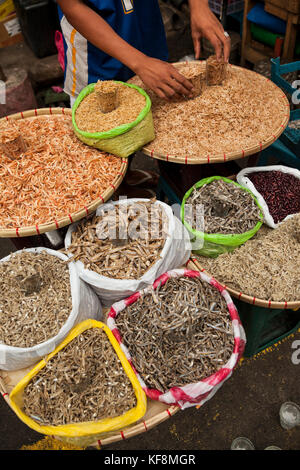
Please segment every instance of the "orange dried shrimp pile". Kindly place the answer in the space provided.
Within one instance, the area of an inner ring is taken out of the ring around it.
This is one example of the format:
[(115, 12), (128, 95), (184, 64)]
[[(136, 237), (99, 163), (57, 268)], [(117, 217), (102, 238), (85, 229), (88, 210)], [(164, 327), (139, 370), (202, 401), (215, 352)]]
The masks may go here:
[(71, 116), (64, 115), (27, 119), (0, 121), (0, 144), (6, 144), (21, 135), (26, 145), (26, 151), (13, 160), (9, 159), (4, 153), (0, 152), (0, 229), (29, 226), (53, 221), (83, 209), (100, 197), (112, 184), (120, 171), (122, 163), (121, 159), (112, 155), (90, 148), (79, 141), (73, 133)]

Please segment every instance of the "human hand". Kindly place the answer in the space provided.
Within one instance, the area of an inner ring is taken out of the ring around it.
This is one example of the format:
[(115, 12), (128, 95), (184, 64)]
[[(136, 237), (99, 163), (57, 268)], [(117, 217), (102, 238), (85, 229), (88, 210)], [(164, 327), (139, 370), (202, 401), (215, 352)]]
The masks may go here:
[(191, 30), (196, 60), (200, 58), (201, 48), (201, 38), (204, 37), (210, 41), (214, 48), (218, 60), (224, 59), (225, 63), (229, 61), (231, 45), (230, 37), (224, 30), (222, 25), (210, 9), (207, 0), (190, 0), (191, 26)]
[(136, 73), (141, 79), (145, 85), (157, 94), (160, 98), (168, 100), (176, 99), (184, 97), (192, 97), (193, 86), (190, 81), (185, 78), (174, 66), (169, 63), (160, 60), (145, 56), (139, 63), (135, 71)]

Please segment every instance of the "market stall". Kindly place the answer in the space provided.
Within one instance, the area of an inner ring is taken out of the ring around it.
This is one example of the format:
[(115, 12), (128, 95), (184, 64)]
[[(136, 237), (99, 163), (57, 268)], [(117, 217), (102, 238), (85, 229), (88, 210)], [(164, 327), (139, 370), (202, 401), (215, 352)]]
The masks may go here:
[[(259, 295), (227, 282), (217, 269), (218, 261), (236, 254), (263, 239), (268, 248), (274, 239), (284, 239), (288, 257), (294, 248), (299, 214), (273, 229), (262, 226), (266, 220), (263, 206), (257, 196), (241, 182), (217, 176), (195, 184), (187, 193), (182, 203), (181, 222), (173, 213), (169, 205), (161, 201), (139, 199), (108, 202), (124, 178), (129, 154), (141, 148), (150, 157), (186, 165), (226, 162), (248, 156), (269, 146), (284, 130), (289, 120), (289, 105), (284, 93), (270, 81), (250, 71), (212, 61), (175, 65), (194, 83), (196, 95), (191, 99), (165, 104), (142, 89), (142, 83), (135, 85), (114, 82), (93, 84), (81, 93), (72, 111), (61, 109), (39, 109), (7, 117), (0, 121), (2, 157), (1, 171), (3, 212), (0, 221), (0, 237), (34, 236), (69, 225), (63, 252), (64, 264), (76, 273), (76, 282), (83, 285), (95, 300), (77, 301), (84, 310), (71, 325), (68, 320), (72, 306), (72, 286), (66, 271), (67, 304), (63, 335), (47, 349), (48, 341), (58, 333), (50, 330), (52, 314), (55, 322), (59, 306), (48, 306), (50, 318), (44, 320), (44, 336), (36, 338), (34, 332), (39, 323), (40, 302), (63, 287), (53, 281), (59, 277), (54, 271), (51, 277), (42, 260), (33, 261), (31, 270), (19, 260), (12, 268), (10, 259), (1, 261), (0, 266), (7, 270), (11, 292), (21, 292), (9, 314), (5, 297), (7, 286), (2, 286), (3, 318), (0, 333), (0, 386), (2, 395), (20, 419), (33, 429), (83, 447), (104, 445), (142, 433), (188, 407), (204, 405), (230, 377), (244, 352), (247, 335), (232, 297), (254, 304)], [(300, 303), (296, 281), (293, 293), (280, 292), (280, 265), (273, 269), (279, 284), (259, 300), (267, 308), (298, 308)], [(33, 301), (26, 314), (30, 347), (41, 349), (39, 359), (28, 350), (32, 363), (22, 361), (23, 348), (28, 349), (28, 343), (10, 342), (10, 326), (15, 318), (18, 328), (23, 328), (24, 315), (20, 314), (20, 301)], [(199, 231), (196, 206), (204, 208), (204, 230)], [(8, 361), (11, 348), (17, 349), (19, 362), (16, 367)], [(297, 272), (292, 262), (285, 279)], [(256, 258), (262, 256), (263, 242), (259, 249), (254, 245)], [(187, 218), (187, 205), (192, 209), (191, 218)], [(256, 277), (252, 287), (263, 282)]]

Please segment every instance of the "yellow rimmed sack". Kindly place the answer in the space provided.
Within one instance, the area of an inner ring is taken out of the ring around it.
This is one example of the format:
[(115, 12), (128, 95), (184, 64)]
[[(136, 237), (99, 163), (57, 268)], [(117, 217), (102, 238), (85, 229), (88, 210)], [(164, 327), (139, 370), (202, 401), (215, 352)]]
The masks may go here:
[(14, 0), (5, 0), (1, 2), (0, 3), (0, 21), (2, 21), (7, 18), (8, 18), (8, 16), (15, 12), (15, 7), (13, 1)]
[(118, 81), (114, 82), (127, 86), (136, 90), (144, 96), (146, 100), (145, 106), (135, 120), (129, 123), (123, 124), (107, 131), (94, 133), (83, 131), (78, 128), (75, 117), (77, 108), (86, 97), (88, 95), (94, 91), (95, 83), (89, 85), (83, 89), (77, 98), (72, 109), (72, 123), (75, 134), (81, 141), (90, 146), (95, 147), (103, 151), (125, 158), (137, 151), (155, 138), (155, 134), (151, 106), (151, 100), (147, 93), (142, 89), (135, 85)]
[[(118, 430), (123, 429), (135, 423), (145, 415), (147, 406), (147, 398), (134, 372), (121, 348), (110, 329), (104, 323), (94, 320), (87, 320), (74, 327), (62, 343), (50, 354), (41, 361), (26, 375), (19, 381), (10, 394), (9, 398), (11, 407), (18, 417), (27, 425), (34, 430), (46, 435), (57, 436), (62, 440), (85, 447), (106, 435)], [(23, 408), (23, 394), (24, 390), (34, 376), (36, 376), (49, 360), (65, 347), (76, 337), (90, 328), (101, 328), (105, 332), (117, 355), (131, 383), (135, 393), (137, 402), (136, 406), (122, 415), (112, 418), (106, 418), (98, 421), (77, 423), (56, 426), (42, 425), (24, 413)]]

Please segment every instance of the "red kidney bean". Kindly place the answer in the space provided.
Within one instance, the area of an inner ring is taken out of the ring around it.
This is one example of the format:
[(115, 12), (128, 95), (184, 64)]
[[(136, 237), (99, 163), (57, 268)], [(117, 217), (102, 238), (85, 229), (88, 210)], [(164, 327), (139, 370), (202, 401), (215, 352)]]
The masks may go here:
[(279, 223), (289, 215), (300, 212), (300, 179), (292, 175), (275, 170), (273, 171), (265, 171), (250, 173), (248, 177), (255, 187), (258, 192), (262, 195), (268, 206), (270, 214), (273, 218), (275, 223)]

